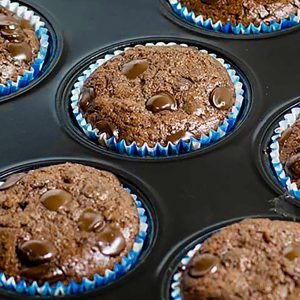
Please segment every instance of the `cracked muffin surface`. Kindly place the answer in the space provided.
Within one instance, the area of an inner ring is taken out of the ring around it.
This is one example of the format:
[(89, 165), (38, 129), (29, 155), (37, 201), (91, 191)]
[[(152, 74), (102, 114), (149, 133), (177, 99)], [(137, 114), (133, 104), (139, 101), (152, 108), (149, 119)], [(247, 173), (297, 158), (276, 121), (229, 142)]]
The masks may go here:
[(35, 280), (41, 283), (46, 281), (53, 283), (60, 281), (66, 284), (71, 280), (80, 283), (83, 277), (93, 279), (94, 274), (104, 275), (106, 269), (113, 270), (115, 264), (120, 263), (122, 259), (132, 248), (139, 230), (139, 218), (136, 206), (132, 197), (122, 186), (117, 178), (111, 173), (79, 164), (67, 163), (42, 168), (30, 171), (26, 174), (15, 174), (7, 178), (4, 184), (0, 186), (0, 269), (7, 277), (12, 276), (18, 281), (24, 279), (30, 282)]
[(79, 101), (79, 106), (85, 119), (102, 133), (106, 133), (109, 137), (114, 136), (117, 140), (124, 139), (128, 144), (134, 142), (140, 146), (145, 143), (152, 147), (158, 142), (164, 146), (170, 141), (175, 144), (181, 139), (188, 141), (191, 137), (200, 138), (202, 133), (208, 134), (211, 129), (216, 130), (228, 115), (235, 102), (235, 93), (234, 86), (226, 69), (218, 60), (205, 53), (200, 52), (197, 48), (180, 46), (136, 46), (110, 59), (91, 74), (85, 83)]
[(205, 19), (211, 18), (215, 24), (219, 20), (224, 24), (231, 22), (235, 27), (238, 23), (242, 23), (244, 26), (248, 26), (251, 22), (257, 26), (262, 22), (269, 25), (273, 21), (279, 22), (284, 18), (288, 18), (292, 14), (296, 15), (300, 6), (300, 2), (297, 0), (287, 1), (289, 0), (204, 0), (178, 0), (182, 5), (187, 7), (189, 11), (193, 11), (197, 15), (201, 15), (205, 17)]
[(272, 221), (268, 219), (247, 219), (242, 222), (227, 226), (206, 240), (198, 251), (193, 257), (183, 273), (181, 288), (184, 300), (203, 300), (207, 299), (226, 300), (261, 300), (270, 299), (274, 300), (293, 299), (300, 299), (300, 224), (296, 222), (282, 221)]

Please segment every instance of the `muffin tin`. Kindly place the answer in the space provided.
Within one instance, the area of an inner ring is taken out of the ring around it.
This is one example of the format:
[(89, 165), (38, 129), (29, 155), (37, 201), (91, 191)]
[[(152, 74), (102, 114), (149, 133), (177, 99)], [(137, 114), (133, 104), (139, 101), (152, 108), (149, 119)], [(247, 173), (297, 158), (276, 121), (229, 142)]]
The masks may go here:
[[(265, 216), (272, 209), (295, 218), (300, 213), (293, 198), (284, 195), (285, 191), (280, 188), (265, 156), (268, 146), (267, 137), (274, 122), (284, 109), (288, 109), (299, 101), (299, 74), (300, 63), (297, 58), (300, 50), (300, 27), (268, 35), (243, 38), (227, 36), (194, 30), (171, 21), (165, 16), (169, 13), (159, 0), (133, 0), (129, 1), (91, 0), (24, 0), (19, 2), (33, 8), (46, 20), (51, 31), (52, 49), (43, 73), (25, 89), (15, 94), (0, 99), (1, 140), (0, 147), (0, 161), (1, 177), (18, 170), (65, 161), (76, 161), (112, 171), (144, 199), (152, 220), (152, 233), (137, 267), (109, 286), (81, 295), (64, 297), (64, 299), (122, 299), (126, 300), (139, 299), (147, 300), (160, 299), (168, 300), (170, 290), (169, 280), (174, 268), (174, 262), (183, 254), (184, 248), (201, 235), (196, 234), (213, 224), (234, 218), (252, 215)], [(249, 94), (249, 101), (235, 130), (223, 140), (207, 148), (187, 154), (165, 158), (137, 158), (119, 154), (103, 149), (88, 140), (75, 124), (71, 117), (67, 97), (76, 75), (94, 58), (112, 49), (142, 41), (172, 41), (193, 44), (209, 49), (230, 61), (243, 75)], [(0, 289), (0, 299), (33, 299), (28, 296), (20, 295)]]

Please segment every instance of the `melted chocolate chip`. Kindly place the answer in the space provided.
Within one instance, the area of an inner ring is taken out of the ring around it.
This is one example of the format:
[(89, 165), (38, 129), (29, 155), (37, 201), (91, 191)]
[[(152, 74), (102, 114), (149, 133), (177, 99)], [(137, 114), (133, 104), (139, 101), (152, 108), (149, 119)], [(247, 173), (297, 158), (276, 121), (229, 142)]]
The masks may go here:
[(10, 16), (7, 16), (3, 14), (0, 14), (0, 27), (7, 26), (15, 25), (19, 25), (19, 21), (15, 18)]
[(56, 254), (56, 250), (52, 243), (48, 241), (44, 240), (29, 240), (24, 243), (18, 248), (19, 252), (20, 259), (25, 263), (23, 264), (42, 264), (51, 261)]
[(46, 280), (50, 282), (55, 282), (63, 280), (65, 276), (63, 272), (60, 268), (54, 267), (52, 267), (48, 264), (44, 264), (42, 265), (34, 266), (21, 269), (21, 273), (20, 271), (21, 276), (35, 280), (42, 280), (40, 279)]
[(40, 200), (42, 203), (48, 210), (53, 211), (57, 211), (67, 204), (72, 200), (72, 195), (69, 193), (63, 190), (57, 189), (53, 189), (55, 190), (50, 190), (45, 193), (41, 196)]
[(183, 130), (180, 131), (168, 136), (167, 138), (167, 142), (171, 142), (172, 144), (176, 144), (181, 140), (188, 142), (194, 135), (191, 133), (187, 131)]
[(282, 146), (283, 146), (286, 140), (290, 137), (292, 132), (292, 128), (291, 127), (287, 128), (284, 132), (282, 132), (281, 136), (278, 141), (281, 147)]
[(25, 35), (23, 31), (23, 30), (18, 27), (14, 29), (6, 28), (2, 28), (0, 32), (3, 37), (4, 38), (11, 42), (18, 43), (23, 42), (25, 39)]
[(125, 239), (122, 233), (118, 228), (108, 225), (98, 234), (99, 244), (100, 251), (101, 251), (103, 255), (108, 256), (115, 256), (121, 253), (125, 248), (126, 244)]
[(105, 121), (98, 121), (95, 126), (99, 131), (101, 133), (106, 133), (108, 139), (109, 138), (113, 136), (118, 137), (118, 131), (116, 126), (112, 123)]
[(201, 254), (203, 255), (196, 256), (193, 260), (190, 266), (189, 271), (189, 275), (196, 278), (201, 277), (206, 274), (210, 272), (211, 273), (215, 273), (217, 270), (220, 262), (219, 258), (213, 255), (209, 254)]
[(4, 190), (9, 188), (13, 186), (14, 185), (26, 175), (26, 173), (16, 173), (18, 174), (13, 174), (6, 178), (6, 181), (1, 185), (0, 186), (0, 190)]
[(286, 163), (284, 168), (286, 172), (291, 178), (296, 179), (300, 178), (300, 153), (293, 155), (287, 159)]
[(79, 218), (78, 223), (79, 228), (81, 231), (85, 231), (89, 232), (94, 231), (99, 231), (103, 228), (105, 224), (104, 219), (101, 213), (97, 212), (92, 209), (88, 209), (84, 210)]
[(91, 103), (92, 103), (96, 96), (95, 93), (94, 89), (91, 87), (90, 87), (82, 90), (79, 101), (80, 108), (84, 111), (86, 111)]
[(173, 111), (177, 109), (177, 103), (174, 97), (171, 95), (167, 93), (160, 93), (152, 97), (146, 102), (146, 109), (154, 113), (159, 112), (165, 110), (169, 110)]
[(20, 43), (10, 43), (7, 45), (7, 49), (10, 53), (14, 59), (21, 61), (23, 61), (23, 60), (28, 62), (29, 61), (32, 59), (32, 49), (30, 45), (26, 42), (22, 42)]
[(123, 65), (122, 72), (127, 78), (131, 80), (135, 79), (140, 75), (146, 71), (148, 69), (149, 65), (148, 61), (145, 59), (141, 59), (143, 60), (136, 60), (130, 61), (130, 62)]
[(292, 261), (300, 257), (300, 243), (293, 243), (295, 244), (290, 244), (284, 251), (284, 256), (288, 259)]
[(225, 110), (229, 109), (234, 105), (234, 101), (233, 97), (232, 92), (229, 88), (225, 87), (217, 87), (211, 92), (210, 97), (210, 103), (217, 108), (221, 110)]

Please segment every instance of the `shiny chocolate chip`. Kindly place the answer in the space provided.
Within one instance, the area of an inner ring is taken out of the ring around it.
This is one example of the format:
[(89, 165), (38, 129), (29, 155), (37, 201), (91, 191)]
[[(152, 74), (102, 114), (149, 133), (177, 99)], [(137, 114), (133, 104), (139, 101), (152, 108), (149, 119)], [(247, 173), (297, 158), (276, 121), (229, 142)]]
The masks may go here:
[(84, 210), (79, 218), (78, 222), (78, 226), (81, 231), (85, 231), (89, 232), (94, 231), (99, 231), (104, 228), (105, 223), (104, 219), (101, 213), (89, 208), (89, 209)]
[(86, 111), (95, 98), (96, 97), (94, 89), (91, 87), (87, 88), (84, 88), (81, 93), (79, 100), (79, 104), (80, 108), (84, 111)]
[(6, 178), (4, 183), (1, 185), (0, 186), (0, 190), (4, 190), (9, 188), (13, 186), (19, 181), (27, 174), (25, 173), (15, 173), (17, 174), (13, 174)]
[(215, 106), (218, 109), (223, 110), (227, 110), (231, 108), (234, 104), (234, 98), (231, 89), (230, 89), (226, 87), (217, 87), (211, 92), (209, 100), (210, 100), (211, 105)]
[(284, 168), (286, 172), (291, 178), (296, 179), (300, 178), (300, 153), (293, 155), (288, 158), (285, 164), (285, 166)]
[(289, 245), (288, 245), (284, 251), (283, 252), (285, 257), (290, 260), (292, 261), (300, 257), (300, 243), (294, 243)]
[(131, 80), (135, 79), (143, 73), (148, 69), (149, 65), (148, 61), (145, 59), (141, 59), (143, 60), (133, 60), (123, 65), (122, 69), (122, 73), (129, 79)]
[(281, 133), (281, 136), (278, 141), (281, 147), (282, 146), (283, 146), (286, 140), (290, 137), (292, 132), (292, 128), (290, 127), (288, 128), (284, 131)]
[(187, 131), (183, 130), (177, 132), (173, 134), (172, 134), (167, 137), (167, 142), (171, 142), (172, 144), (176, 144), (181, 140), (183, 140), (185, 142), (189, 142), (192, 137), (194, 137), (195, 136), (191, 133)]
[(219, 258), (213, 255), (209, 254), (201, 254), (203, 255), (196, 256), (192, 261), (189, 267), (189, 275), (196, 278), (201, 277), (208, 273), (215, 273), (217, 270), (220, 262)]
[(106, 121), (98, 121), (95, 126), (99, 131), (101, 133), (106, 133), (107, 137), (109, 138), (115, 136), (117, 139), (118, 135), (118, 131), (117, 128), (113, 123)]
[(63, 190), (59, 189), (53, 189), (55, 190), (50, 190), (43, 194), (40, 198), (40, 200), (42, 203), (48, 210), (53, 211), (57, 211), (67, 204), (72, 200), (72, 195), (69, 193)]
[(7, 48), (13, 58), (20, 61), (30, 61), (32, 58), (32, 49), (30, 45), (26, 42), (23, 42), (19, 43), (8, 43)]
[(125, 239), (121, 231), (116, 227), (110, 226), (112, 225), (107, 225), (102, 231), (98, 233), (99, 247), (102, 254), (106, 256), (115, 256), (119, 254), (125, 249), (126, 243)]
[(48, 264), (41, 264), (43, 265), (34, 266), (30, 267), (22, 268), (20, 272), (21, 276), (22, 276), (29, 279), (38, 280), (42, 280), (40, 279), (46, 280), (50, 282), (54, 282), (61, 281), (65, 278), (65, 275), (61, 269), (53, 266), (51, 266)]
[(19, 21), (15, 18), (10, 16), (7, 16), (3, 14), (0, 14), (0, 27), (7, 26), (15, 25), (19, 25)]
[(42, 240), (30, 240), (25, 242), (18, 248), (19, 252), (20, 259), (26, 264), (42, 264), (51, 261), (56, 254), (56, 250), (54, 246), (50, 241)]
[(153, 96), (146, 102), (146, 106), (147, 110), (152, 111), (150, 112), (156, 113), (164, 110), (168, 110), (173, 111), (177, 109), (177, 103), (174, 97), (168, 93), (160, 93), (158, 94)]
[(2, 28), (0, 32), (3, 37), (4, 38), (9, 41), (11, 42), (18, 43), (23, 42), (25, 39), (25, 35), (23, 31), (23, 30), (18, 27), (16, 29), (4, 28)]

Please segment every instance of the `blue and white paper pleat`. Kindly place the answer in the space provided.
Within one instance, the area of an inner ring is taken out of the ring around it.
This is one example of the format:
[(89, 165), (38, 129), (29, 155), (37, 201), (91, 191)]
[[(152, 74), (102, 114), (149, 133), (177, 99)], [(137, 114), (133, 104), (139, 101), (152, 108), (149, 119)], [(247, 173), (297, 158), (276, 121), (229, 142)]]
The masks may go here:
[(177, 0), (165, 0), (169, 2), (174, 12), (183, 19), (188, 22), (199, 27), (207, 30), (211, 30), (217, 32), (229, 33), (237, 35), (245, 35), (258, 34), (269, 33), (278, 31), (292, 27), (300, 24), (300, 10), (299, 8), (296, 15), (292, 14), (287, 18), (281, 19), (279, 23), (275, 20), (271, 21), (269, 25), (263, 22), (261, 22), (258, 27), (251, 22), (247, 27), (240, 23), (235, 26), (230, 22), (223, 24), (220, 20), (215, 22), (210, 18), (206, 19), (203, 15), (196, 16), (194, 12), (190, 11)]
[[(92, 140), (97, 141), (100, 145), (104, 145), (111, 150), (121, 154), (134, 155), (142, 157), (147, 156), (156, 157), (160, 156), (164, 157), (172, 155), (177, 155), (190, 152), (202, 148), (219, 140), (233, 130), (242, 107), (244, 99), (244, 93), (243, 85), (236, 71), (227, 63), (216, 55), (205, 50), (198, 50), (202, 52), (210, 55), (221, 63), (226, 69), (234, 86), (236, 97), (235, 104), (232, 109), (227, 118), (218, 126), (217, 130), (210, 130), (209, 134), (202, 134), (200, 140), (192, 137), (188, 143), (181, 140), (175, 145), (170, 142), (169, 141), (166, 147), (158, 143), (153, 147), (151, 147), (145, 143), (143, 146), (139, 146), (134, 142), (128, 145), (125, 140), (117, 141), (115, 137), (107, 138), (106, 133), (101, 133), (97, 128), (93, 128), (91, 124), (86, 121), (79, 108), (79, 104), (80, 94), (85, 82), (92, 73), (110, 59), (131, 48), (126, 48), (123, 50), (117, 50), (112, 54), (108, 54), (103, 58), (99, 59), (86, 70), (82, 74), (74, 85), (74, 89), (72, 91), (72, 95), (70, 100), (73, 113), (78, 124), (86, 135)], [(157, 43), (148, 43), (144, 46), (174, 46), (178, 44), (174, 43), (167, 43), (159, 42)], [(179, 46), (188, 47), (185, 43)]]
[[(181, 291), (181, 282), (183, 274), (184, 273), (180, 270), (181, 271), (176, 272), (173, 276), (171, 284), (171, 299), (176, 300), (183, 300), (182, 294)], [(199, 250), (201, 248), (202, 244), (198, 244), (191, 250), (181, 259), (180, 264), (181, 269), (185, 269), (193, 257)]]
[(271, 139), (272, 141), (270, 147), (270, 157), (273, 168), (281, 184), (295, 197), (300, 198), (300, 191), (297, 186), (295, 182), (292, 182), (291, 178), (287, 175), (281, 162), (280, 161), (280, 149), (279, 140), (283, 132), (290, 127), (294, 125), (300, 114), (300, 106), (291, 109), (290, 113), (285, 114), (283, 118), (279, 123), (277, 128), (274, 131), (274, 133)]
[[(135, 202), (138, 212), (140, 220), (140, 226), (139, 233), (137, 236), (132, 250), (130, 250), (127, 256), (122, 258), (121, 262), (115, 265), (113, 270), (106, 270), (104, 277), (96, 273), (92, 280), (84, 277), (81, 283), (77, 283), (72, 280), (66, 285), (59, 281), (53, 286), (46, 282), (40, 287), (36, 281), (30, 284), (23, 280), (17, 283), (13, 277), (7, 278), (4, 273), (0, 273), (0, 288), (7, 290), (16, 292), (21, 294), (25, 294), (33, 296), (37, 295), (42, 296), (53, 296), (74, 295), (83, 293), (90, 290), (104, 286), (114, 281), (122, 276), (132, 268), (136, 264), (141, 253), (147, 236), (148, 224), (146, 212), (137, 196), (133, 194), (131, 195)], [(131, 189), (125, 188), (127, 192), (131, 193)]]
[(0, 84), (0, 96), (5, 96), (17, 91), (30, 83), (34, 79), (38, 76), (44, 64), (48, 50), (49, 44), (49, 37), (47, 28), (45, 27), (45, 23), (41, 21), (41, 18), (28, 8), (16, 2), (12, 2), (9, 0), (0, 0), (0, 5), (13, 12), (18, 16), (27, 20), (28, 20), (33, 27), (38, 38), (40, 43), (40, 48), (36, 58), (33, 63), (30, 67), (30, 70), (24, 70), (23, 75), (18, 77), (16, 82), (9, 80), (4, 84)]

